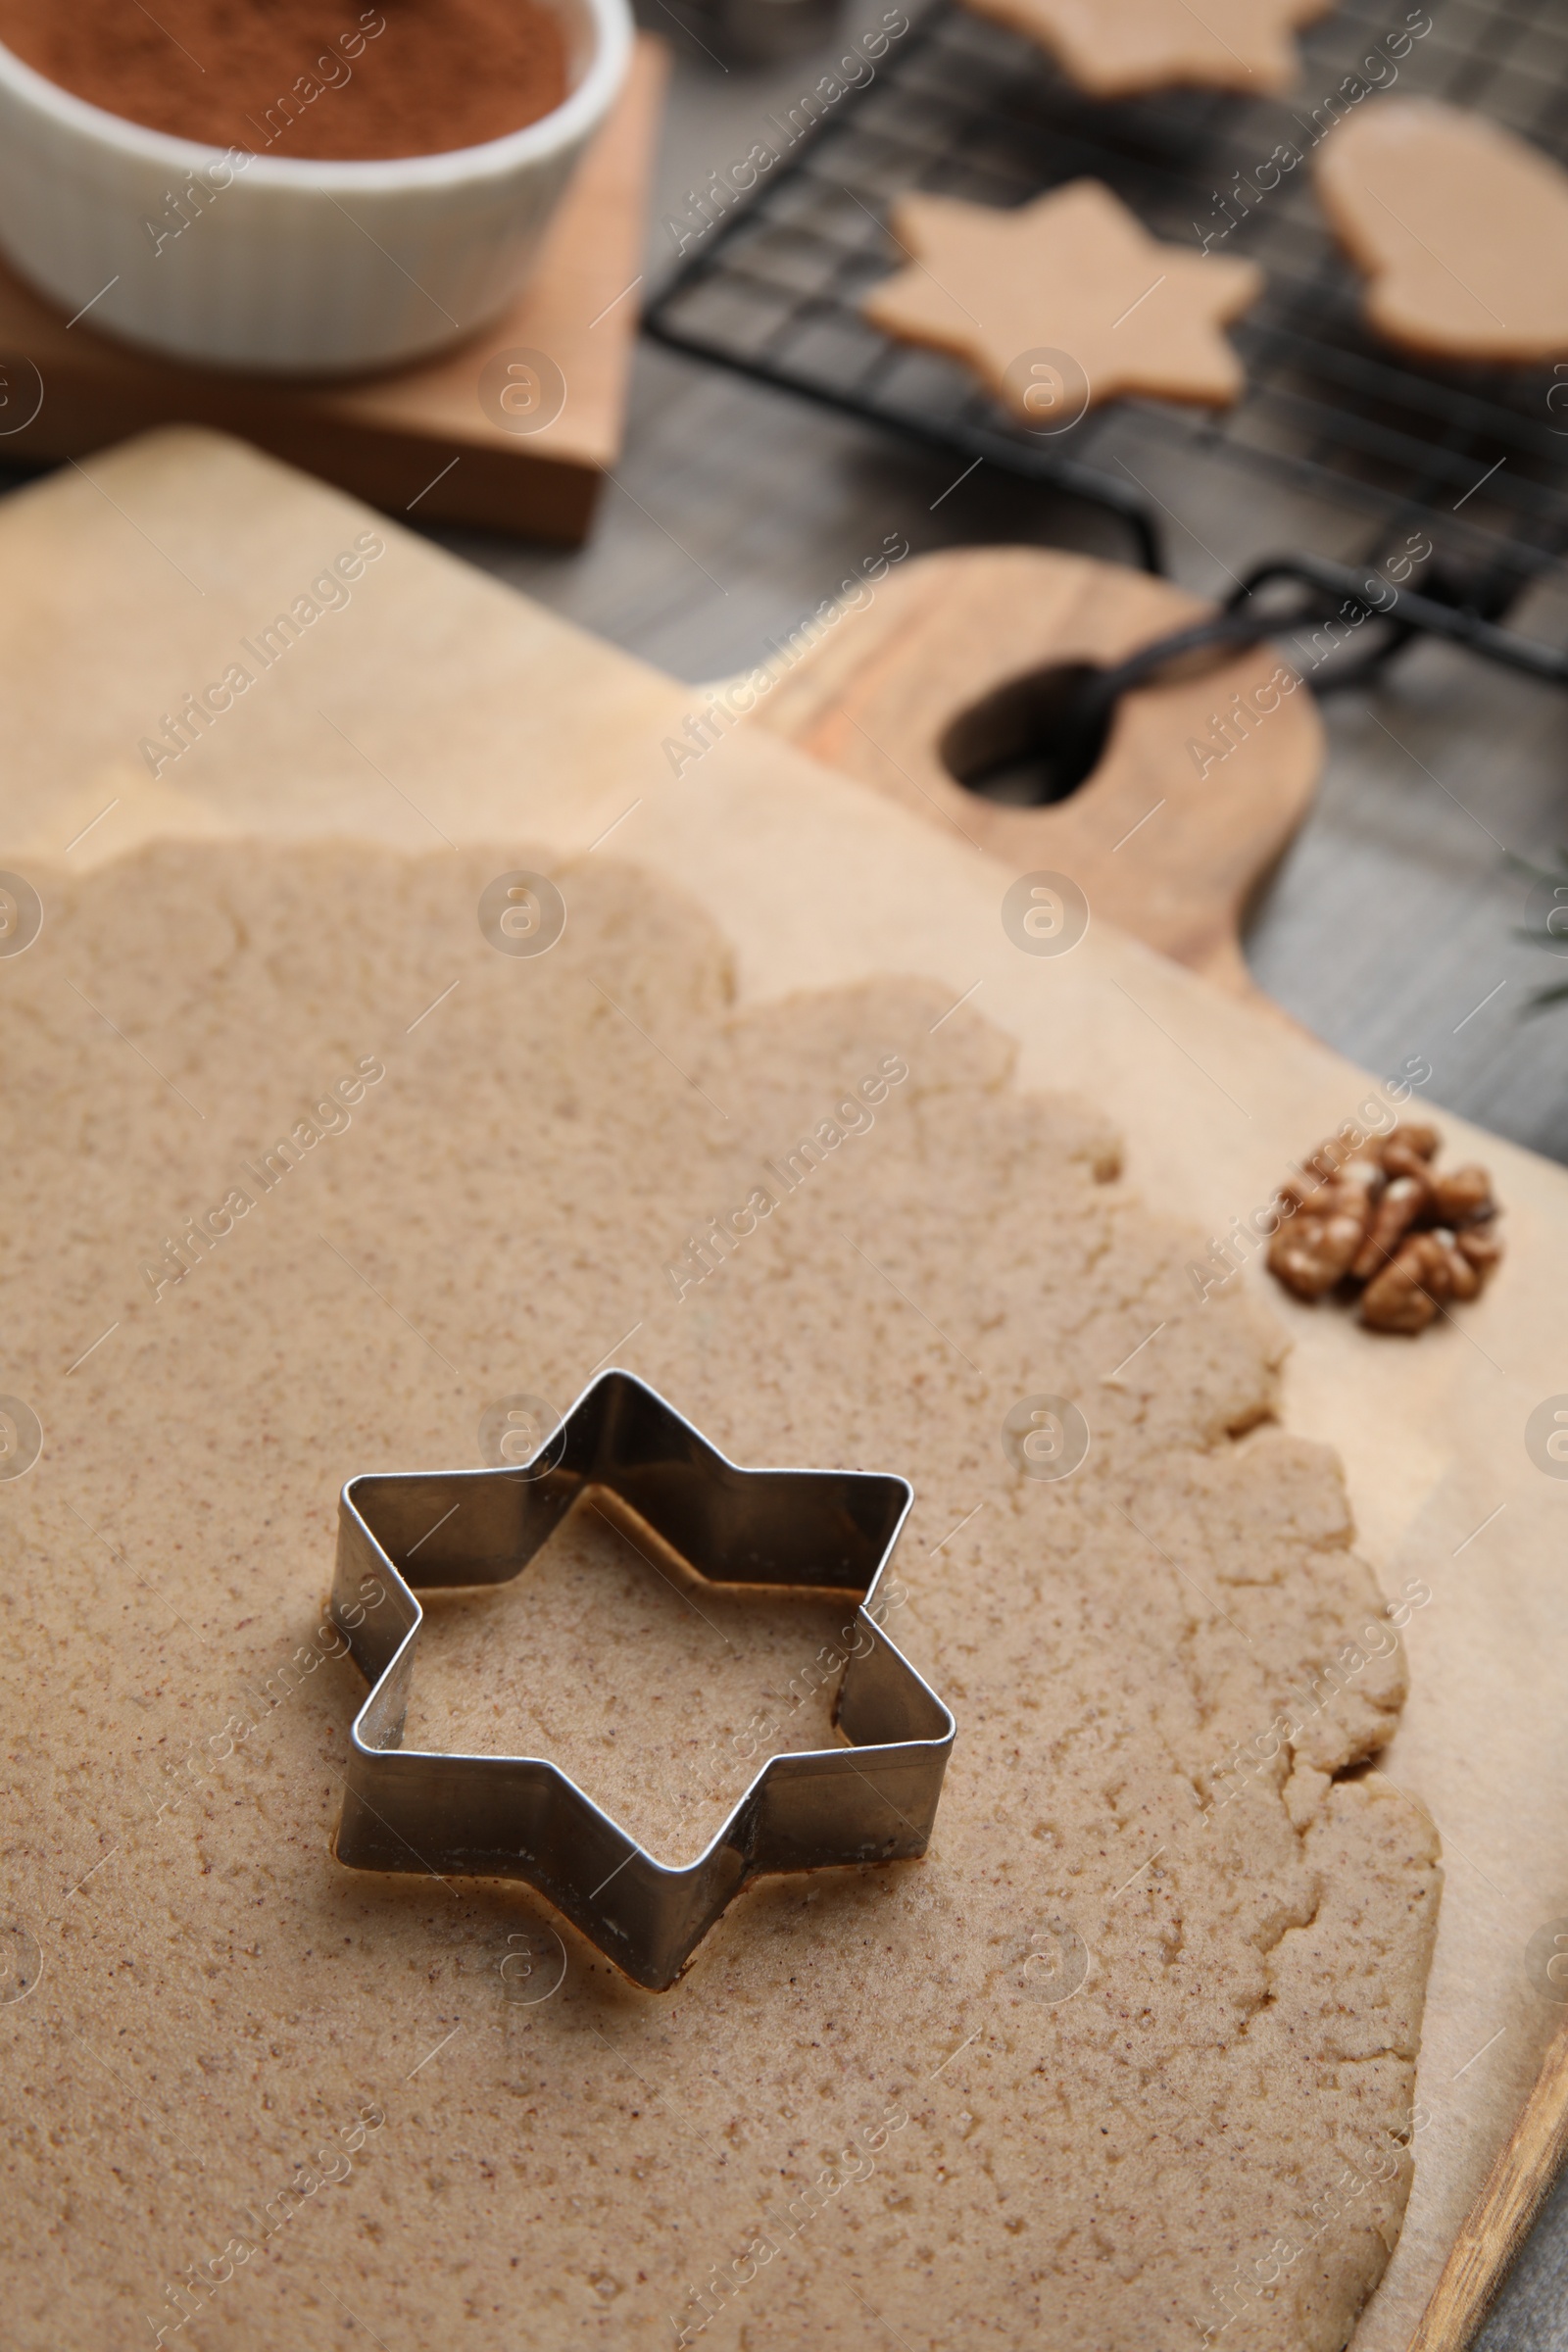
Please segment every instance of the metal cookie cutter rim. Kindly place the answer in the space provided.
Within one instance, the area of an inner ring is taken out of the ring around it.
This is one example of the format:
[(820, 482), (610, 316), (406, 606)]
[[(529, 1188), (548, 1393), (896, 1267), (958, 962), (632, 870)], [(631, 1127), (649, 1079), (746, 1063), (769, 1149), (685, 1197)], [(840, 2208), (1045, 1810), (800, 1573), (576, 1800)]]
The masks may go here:
[[(666, 1990), (732, 1897), (759, 1875), (917, 1856), (925, 1851), (956, 1729), (954, 1718), (871, 1614), (875, 1593), (914, 1497), (907, 1481), (888, 1473), (748, 1468), (732, 1463), (649, 1385), (614, 1367), (596, 1377), (529, 1463), (498, 1469), (357, 1475), (343, 1486), (331, 1613), (371, 1689), (353, 1722), (336, 1857), (351, 1868), (520, 1879), (545, 1896), (636, 1984)], [(580, 1495), (596, 1488), (618, 1499), (656, 1538), (708, 1582), (854, 1595), (858, 1630), (833, 1715), (852, 1745), (769, 1756), (703, 1853), (686, 1866), (662, 1863), (547, 1758), (403, 1749), (400, 1743), (422, 1613), (417, 1591), (501, 1584), (520, 1573)], [(367, 1611), (360, 1593), (367, 1575), (381, 1578), (389, 1602)]]

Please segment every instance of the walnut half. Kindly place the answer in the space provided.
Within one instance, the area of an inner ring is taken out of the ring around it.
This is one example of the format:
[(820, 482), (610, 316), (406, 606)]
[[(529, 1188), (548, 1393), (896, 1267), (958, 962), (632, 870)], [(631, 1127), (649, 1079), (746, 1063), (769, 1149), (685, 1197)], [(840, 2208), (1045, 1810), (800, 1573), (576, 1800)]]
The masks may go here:
[(1402, 1122), (1383, 1137), (1330, 1138), (1301, 1161), (1306, 1175), (1286, 1187), (1281, 1199), (1293, 1205), (1271, 1240), (1267, 1261), (1272, 1274), (1297, 1296), (1310, 1301), (1338, 1288), (1361, 1285), (1360, 1320), (1371, 1329), (1414, 1336), (1449, 1304), (1476, 1298), (1502, 1256), (1489, 1176), (1473, 1163), (1444, 1174), (1432, 1166), (1442, 1144), (1437, 1130), (1424, 1122)]
[(1280, 1225), (1272, 1240), (1268, 1255), (1269, 1269), (1298, 1297), (1311, 1299), (1336, 1286), (1350, 1270), (1367, 1240), (1381, 1170), (1370, 1160), (1351, 1160), (1339, 1173), (1302, 1198), (1292, 1221)]

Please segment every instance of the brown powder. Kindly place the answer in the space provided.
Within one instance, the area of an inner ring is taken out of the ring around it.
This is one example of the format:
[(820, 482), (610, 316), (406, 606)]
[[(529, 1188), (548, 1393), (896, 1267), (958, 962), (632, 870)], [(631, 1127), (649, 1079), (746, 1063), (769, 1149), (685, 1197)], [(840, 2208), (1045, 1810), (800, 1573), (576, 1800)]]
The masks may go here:
[(62, 88), (136, 123), (202, 142), (286, 157), (340, 160), (408, 157), (471, 146), (508, 134), (553, 111), (568, 94), (563, 22), (545, 0), (384, 0), (384, 6), (359, 9), (353, 0), (160, 0), (155, 19), (132, 0), (80, 0), (69, 10), (38, 10), (34, 0), (0, 0), (0, 39), (20, 58)]

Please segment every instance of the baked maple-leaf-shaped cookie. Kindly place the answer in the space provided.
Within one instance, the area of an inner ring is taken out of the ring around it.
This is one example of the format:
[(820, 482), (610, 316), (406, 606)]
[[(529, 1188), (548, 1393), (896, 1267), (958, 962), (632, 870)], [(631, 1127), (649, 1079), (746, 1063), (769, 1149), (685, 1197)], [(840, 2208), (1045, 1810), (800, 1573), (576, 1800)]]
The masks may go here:
[(1078, 85), (1099, 98), (1116, 98), (1179, 84), (1234, 89), (1259, 96), (1285, 90), (1296, 76), (1298, 61), (1291, 33), (1334, 6), (1337, 0), (967, 0), (970, 7), (1044, 46)]
[(1380, 99), (1334, 130), (1314, 162), (1317, 192), (1340, 238), (1369, 280), (1362, 305), (1370, 325), (1391, 340), (1429, 356), (1523, 364), (1568, 359), (1568, 172), (1498, 124), (1430, 98)]
[(1155, 241), (1107, 187), (1081, 179), (1009, 212), (935, 195), (909, 194), (897, 202), (890, 215), (891, 231), (910, 257), (907, 266), (870, 290), (860, 306), (869, 320), (897, 339), (935, 348), (965, 363), (1029, 425), (1060, 428), (1093, 405), (1132, 393), (1206, 406), (1229, 406), (1243, 390), (1245, 370), (1221, 328), (1256, 299), (1265, 281), (1250, 261), (1200, 253)]

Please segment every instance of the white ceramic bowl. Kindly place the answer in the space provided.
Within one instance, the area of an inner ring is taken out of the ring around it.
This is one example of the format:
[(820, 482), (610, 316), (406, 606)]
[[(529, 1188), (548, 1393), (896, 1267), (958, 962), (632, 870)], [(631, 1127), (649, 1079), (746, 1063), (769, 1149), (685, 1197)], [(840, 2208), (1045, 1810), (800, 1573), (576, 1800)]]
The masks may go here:
[(284, 374), (345, 373), (416, 358), (482, 327), (522, 285), (577, 155), (607, 114), (625, 74), (633, 32), (627, 0), (554, 0), (566, 24), (569, 92), (563, 106), (523, 129), (478, 146), (399, 161), (322, 162), (220, 150), (125, 122), (51, 83), (0, 45), (0, 246), (19, 272), (70, 315), (89, 307), (90, 324), (139, 346), (198, 363)]

